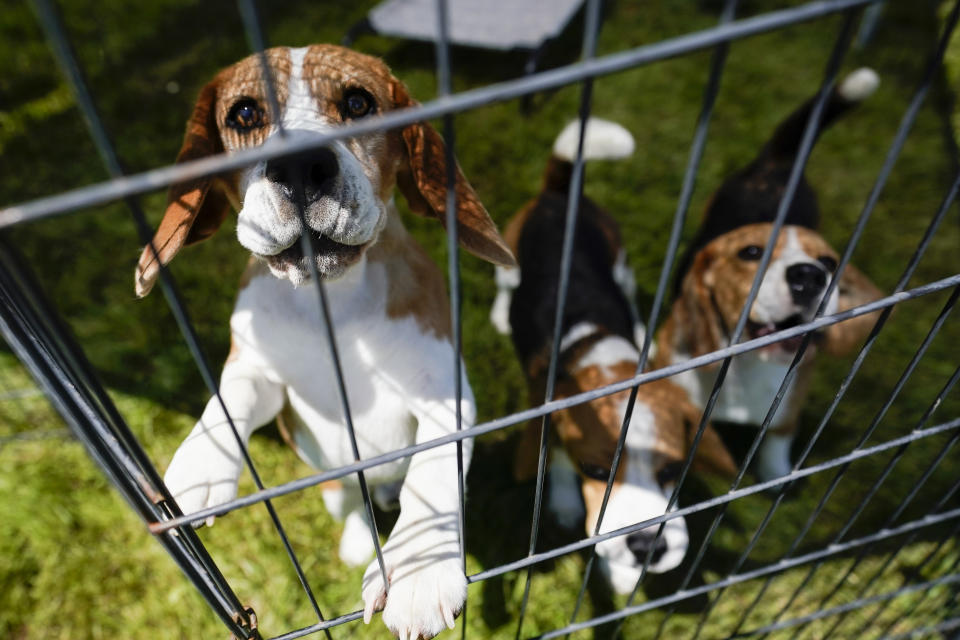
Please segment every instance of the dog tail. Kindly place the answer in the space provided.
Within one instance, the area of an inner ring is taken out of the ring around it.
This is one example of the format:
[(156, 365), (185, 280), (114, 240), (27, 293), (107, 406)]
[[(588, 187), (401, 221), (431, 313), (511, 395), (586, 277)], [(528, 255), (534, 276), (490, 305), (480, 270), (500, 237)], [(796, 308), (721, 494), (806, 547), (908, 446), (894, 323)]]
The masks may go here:
[[(634, 138), (627, 129), (617, 123), (592, 117), (587, 120), (582, 152), (584, 160), (607, 159), (618, 159), (628, 157), (633, 153), (635, 146)], [(544, 189), (567, 194), (572, 174), (573, 164), (576, 157), (580, 134), (580, 121), (576, 120), (571, 122), (563, 129), (554, 142), (552, 153), (544, 177)]]
[[(879, 76), (872, 68), (862, 67), (848, 74), (833, 90), (825, 105), (816, 135), (821, 133), (841, 116), (873, 93), (879, 85)], [(791, 161), (797, 154), (810, 116), (816, 101), (816, 95), (807, 101), (780, 123), (764, 150), (773, 157)]]

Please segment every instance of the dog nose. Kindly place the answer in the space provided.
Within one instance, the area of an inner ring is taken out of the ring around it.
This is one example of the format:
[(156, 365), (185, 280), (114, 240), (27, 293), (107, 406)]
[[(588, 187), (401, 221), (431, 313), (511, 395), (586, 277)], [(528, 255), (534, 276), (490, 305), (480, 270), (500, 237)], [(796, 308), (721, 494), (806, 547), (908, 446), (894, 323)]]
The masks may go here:
[(320, 148), (305, 155), (271, 160), (266, 165), (265, 175), (268, 180), (279, 185), (288, 199), (295, 200), (298, 183), (302, 186), (305, 202), (309, 204), (330, 193), (333, 183), (339, 172), (339, 165), (335, 154), (330, 148)]
[(794, 304), (807, 306), (823, 291), (826, 284), (826, 272), (813, 263), (798, 263), (788, 267), (786, 271), (786, 278)]
[(628, 549), (632, 552), (636, 559), (641, 563), (645, 562), (647, 554), (653, 549), (650, 562), (653, 564), (657, 563), (667, 550), (667, 544), (663, 536), (656, 536), (654, 532), (639, 531), (628, 535), (626, 540)]

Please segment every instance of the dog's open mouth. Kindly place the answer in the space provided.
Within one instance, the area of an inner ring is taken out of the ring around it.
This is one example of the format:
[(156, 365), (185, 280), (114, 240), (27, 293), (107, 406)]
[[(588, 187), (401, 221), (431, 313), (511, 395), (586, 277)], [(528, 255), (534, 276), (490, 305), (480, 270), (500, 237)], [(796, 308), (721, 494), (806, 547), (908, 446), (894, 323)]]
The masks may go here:
[[(320, 278), (334, 278), (342, 274), (344, 270), (358, 259), (362, 253), (365, 245), (349, 245), (338, 242), (310, 228), (309, 233), (310, 244)], [(309, 262), (304, 253), (301, 235), (291, 246), (277, 254), (265, 257), (268, 264), (274, 271), (285, 274), (292, 279), (299, 280), (309, 278), (311, 274)]]
[[(785, 319), (775, 323), (770, 323), (762, 324), (752, 321), (748, 321), (747, 325), (747, 329), (750, 339), (759, 338), (777, 332), (792, 328), (805, 322), (800, 314), (793, 314)], [(765, 348), (779, 348), (791, 352), (796, 351), (799, 347), (803, 339), (803, 335), (799, 335), (794, 337), (784, 339)]]

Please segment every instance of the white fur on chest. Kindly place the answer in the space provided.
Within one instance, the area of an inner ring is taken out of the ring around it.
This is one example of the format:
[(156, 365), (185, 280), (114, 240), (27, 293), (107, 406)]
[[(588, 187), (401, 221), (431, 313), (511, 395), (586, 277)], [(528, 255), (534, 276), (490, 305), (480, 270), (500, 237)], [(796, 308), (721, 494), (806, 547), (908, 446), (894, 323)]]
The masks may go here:
[[(413, 444), (419, 419), (441, 419), (443, 413), (454, 413), (450, 343), (424, 332), (413, 316), (391, 319), (386, 312), (388, 291), (386, 273), (379, 263), (368, 264), (365, 259), (342, 278), (325, 284), (341, 366), (361, 457), (366, 458)], [(288, 400), (300, 423), (294, 435), (301, 454), (313, 467), (326, 468), (348, 464), (354, 460), (321, 311), (318, 291), (311, 282), (298, 287), (268, 275), (253, 278), (240, 293), (231, 321), (234, 342), (239, 348), (239, 358), (253, 361), (269, 378), (285, 386)], [(408, 461), (404, 460), (372, 469), (367, 473), (380, 480), (402, 477)], [(465, 423), (473, 422), (473, 400), (464, 374)]]
[[(789, 368), (787, 363), (766, 358), (761, 354), (749, 352), (733, 358), (711, 416), (714, 420), (755, 425), (760, 425), (764, 420)], [(704, 408), (717, 376), (718, 368), (686, 370), (670, 379), (685, 388), (694, 404)], [(787, 417), (786, 407), (788, 398), (792, 394), (796, 377), (791, 382), (772, 422), (773, 427), (780, 426)], [(685, 354), (676, 354), (672, 360), (672, 365), (690, 360)]]

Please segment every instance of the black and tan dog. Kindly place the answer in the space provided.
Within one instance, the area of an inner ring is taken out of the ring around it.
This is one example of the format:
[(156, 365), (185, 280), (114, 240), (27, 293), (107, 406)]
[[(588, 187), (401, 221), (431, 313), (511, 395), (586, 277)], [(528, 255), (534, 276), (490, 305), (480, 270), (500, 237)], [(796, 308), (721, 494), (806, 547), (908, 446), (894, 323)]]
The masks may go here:
[[(727, 346), (752, 284), (815, 99), (810, 99), (783, 121), (755, 159), (724, 182), (712, 198), (701, 226), (677, 273), (677, 296), (670, 315), (658, 334), (655, 366), (664, 368)], [(820, 215), (814, 190), (804, 177), (799, 185), (748, 319), (742, 342), (811, 321), (822, 301), (839, 256), (816, 231)], [(762, 423), (803, 338), (797, 337), (734, 357), (712, 416), (715, 420), (757, 426)], [(834, 325), (815, 335), (761, 446), (756, 471), (761, 480), (777, 477), (790, 472), (790, 449), (816, 351), (821, 350), (837, 355), (847, 352), (863, 339), (876, 318), (872, 314)], [(874, 91), (879, 81), (874, 71), (864, 68), (849, 74), (828, 99), (818, 133)], [(848, 264), (825, 306), (826, 314), (848, 309), (881, 297), (879, 290), (856, 268)], [(685, 372), (672, 378), (686, 389), (694, 403), (704, 406), (719, 369), (715, 364)]]
[[(564, 309), (555, 397), (568, 397), (632, 377), (636, 372), (639, 356), (634, 339), (636, 317), (624, 291), (633, 288), (615, 220), (586, 196), (580, 201), (567, 301)], [(553, 331), (569, 185), (580, 123), (572, 123), (559, 136), (547, 167), (542, 192), (512, 219), (503, 235), (519, 261), (519, 269), (497, 268), (499, 294), (490, 318), (505, 333), (511, 332), (515, 348), (528, 377), (531, 403), (542, 403), (547, 369), (554, 340)], [(627, 434), (625, 451), (602, 524), (603, 533), (666, 513), (669, 497), (701, 416), (679, 386), (663, 379), (640, 387)], [(571, 527), (581, 522), (585, 502), (587, 534), (594, 532), (630, 392), (625, 391), (553, 413), (552, 422), (559, 446), (551, 449), (549, 506), (561, 523)], [(656, 526), (599, 543), (596, 548), (604, 571), (616, 592), (627, 593), (635, 586), (647, 553), (651, 552), (652, 572), (663, 572), (678, 566), (689, 544), (685, 522), (678, 517), (667, 522), (662, 537), (655, 539)], [(617, 158), (633, 152), (633, 137), (619, 125), (594, 119), (589, 122), (584, 143), (585, 158)], [(697, 452), (696, 468), (731, 473), (736, 470), (733, 462), (717, 435), (708, 428)], [(541, 420), (531, 420), (517, 455), (517, 479), (531, 476), (536, 468)]]

